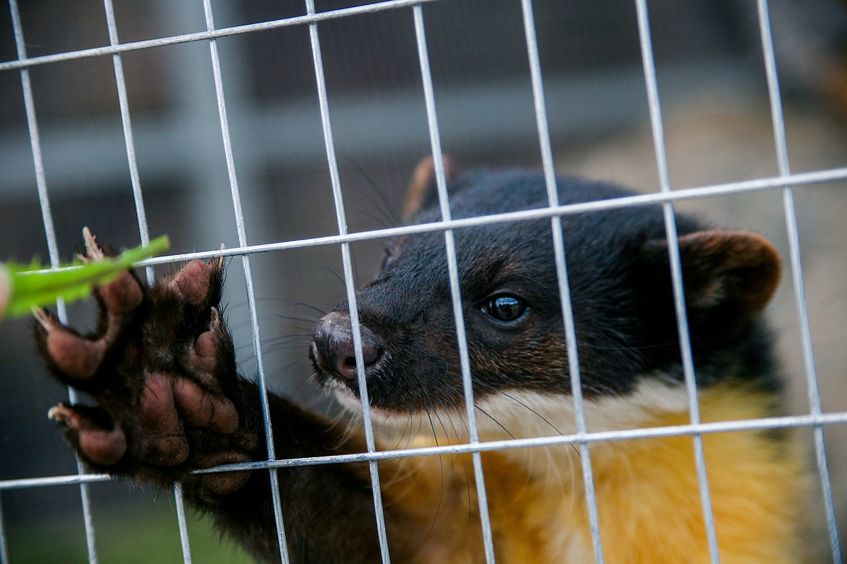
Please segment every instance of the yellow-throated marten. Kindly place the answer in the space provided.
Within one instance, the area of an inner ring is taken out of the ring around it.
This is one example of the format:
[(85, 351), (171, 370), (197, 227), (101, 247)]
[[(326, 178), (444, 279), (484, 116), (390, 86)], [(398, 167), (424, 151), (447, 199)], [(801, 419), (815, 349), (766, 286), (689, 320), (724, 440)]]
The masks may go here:
[[(237, 375), (232, 341), (219, 311), (223, 263), (194, 261), (149, 290), (130, 272), (97, 290), (102, 319), (95, 334), (82, 337), (45, 312), (38, 312), (37, 340), (50, 369), (59, 379), (96, 397), (99, 406), (57, 405), (50, 415), (64, 425), (69, 441), (91, 469), (165, 486), (181, 479), (188, 499), (262, 562), (279, 559), (267, 470), (192, 475), (194, 469), (267, 458), (257, 386)], [(662, 213), (657, 205), (569, 215), (563, 221), (588, 431), (685, 424), (689, 421)], [(454, 235), (481, 440), (574, 433), (575, 427), (550, 221), (538, 220), (459, 229)], [(390, 243), (380, 274), (357, 295), (369, 395), (381, 448), (465, 441), (464, 401), (442, 233), (405, 235)], [(702, 421), (764, 417), (780, 413), (780, 384), (761, 312), (779, 284), (780, 258), (772, 245), (753, 233), (709, 229), (688, 216), (678, 216), (679, 242)], [(607, 563), (672, 563), (709, 561), (691, 437), (592, 443), (591, 450), (602, 540)], [(798, 562), (807, 473), (803, 455), (787, 433), (757, 431), (705, 435), (703, 439), (720, 555), (724, 563)], [(503, 563), (594, 561), (577, 448), (559, 446), (482, 454), (497, 561)], [(393, 562), (482, 562), (483, 548), (470, 462), (465, 455), (381, 461), (379, 466), (390, 550)], [(379, 550), (367, 464), (334, 464), (280, 469), (279, 479), (288, 550), (294, 562), (378, 562)], [(489, 171), (450, 176), (450, 207), (457, 218), (547, 206), (543, 175), (520, 171)], [(335, 425), (273, 394), (269, 404), (278, 459), (365, 451), (358, 424)], [(310, 353), (319, 382), (345, 405), (359, 409), (351, 324), (345, 302), (318, 322)], [(557, 179), (562, 204), (629, 196), (618, 186), (565, 177)], [(433, 205), (431, 164), (421, 163), (406, 208), (418, 223), (441, 219)], [(103, 252), (89, 233), (86, 244), (89, 259)]]

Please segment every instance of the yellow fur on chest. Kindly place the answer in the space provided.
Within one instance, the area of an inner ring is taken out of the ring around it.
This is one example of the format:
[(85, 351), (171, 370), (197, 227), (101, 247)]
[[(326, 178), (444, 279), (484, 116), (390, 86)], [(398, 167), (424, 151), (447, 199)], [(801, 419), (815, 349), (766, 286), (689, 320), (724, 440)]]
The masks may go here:
[[(709, 555), (691, 437), (677, 437), (603, 443), (590, 446), (601, 534), (606, 563), (651, 563), (709, 562)], [(721, 559), (724, 563), (790, 563), (800, 561), (798, 524), (803, 517), (808, 487), (805, 458), (790, 436), (775, 440), (759, 432), (733, 432), (703, 436), (709, 484)], [(497, 559), (499, 563), (594, 562), (579, 458), (570, 446), (549, 449), (517, 450), (483, 454), (483, 465)], [(415, 559), (420, 562), (484, 562), (470, 456), (445, 458), (410, 459), (399, 464), (403, 472), (391, 472), (385, 496), (406, 507), (419, 507), (421, 521), (428, 523), (429, 530)], [(705, 422), (760, 417), (770, 414), (767, 399), (731, 388), (718, 388), (701, 393), (701, 417)], [(688, 424), (688, 413), (657, 412), (638, 426), (649, 427)]]

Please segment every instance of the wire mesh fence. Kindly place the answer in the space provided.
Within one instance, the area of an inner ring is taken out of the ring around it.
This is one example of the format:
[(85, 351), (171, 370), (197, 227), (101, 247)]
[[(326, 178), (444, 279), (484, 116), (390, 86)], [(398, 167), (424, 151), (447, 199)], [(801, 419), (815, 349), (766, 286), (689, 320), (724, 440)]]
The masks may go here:
[[(832, 561), (840, 563), (842, 559), (835, 505), (824, 440), (824, 426), (847, 423), (847, 412), (826, 412), (822, 409), (804, 287), (804, 275), (794, 191), (847, 179), (847, 167), (793, 173), (789, 162), (782, 103), (767, 1), (759, 0), (757, 9), (779, 175), (751, 180), (694, 187), (670, 186), (660, 90), (658, 85), (647, 1), (635, 0), (637, 27), (659, 183), (658, 192), (585, 203), (561, 205), (557, 199), (555, 163), (547, 114), (547, 103), (532, 0), (520, 0), (530, 75), (537, 138), (550, 206), (545, 208), (453, 220), (447, 193), (438, 108), (429, 54), (425, 7), (437, 0), (391, 0), (317, 12), (313, 0), (305, 0), (304, 14), (265, 22), (216, 28), (211, 0), (203, 0), (205, 30), (154, 39), (120, 43), (112, 0), (103, 0), (110, 45), (32, 57), (28, 57), (26, 37), (16, 0), (9, 2), (18, 59), (0, 62), (0, 72), (19, 72), (38, 195), (51, 264), (58, 265), (59, 257), (30, 74), (34, 67), (97, 57), (111, 57), (140, 240), (146, 244), (149, 236), (122, 57), (131, 52), (186, 43), (208, 43), (217, 112), (238, 242), (236, 247), (174, 254), (144, 261), (149, 283), (154, 282), (153, 267), (200, 258), (239, 257), (242, 263), (255, 369), (260, 392), (268, 459), (198, 470), (205, 473), (250, 469), (269, 471), (278, 546), (284, 562), (289, 562), (277, 469), (313, 465), (367, 462), (369, 468), (382, 562), (390, 562), (390, 550), (383, 513), (378, 462), (406, 457), (471, 454), (486, 562), (495, 562), (494, 538), (488, 513), (482, 452), (573, 444), (579, 449), (595, 562), (604, 560), (589, 444), (677, 436), (691, 437), (711, 562), (720, 561), (702, 437), (711, 433), (804, 427), (811, 429)], [(585, 424), (577, 342), (562, 226), (569, 215), (662, 204), (668, 241), (678, 241), (674, 205), (684, 201), (760, 191), (781, 192), (790, 253), (790, 263), (808, 393), (808, 414), (708, 423), (700, 419), (678, 244), (668, 245), (690, 421), (687, 425), (590, 433)], [(576, 421), (575, 434), (481, 442), (473, 403), (473, 379), (466, 335), (454, 237), (455, 231), (472, 227), (549, 218), (551, 228)], [(384, 450), (377, 450), (371, 419), (356, 300), (356, 283), (351, 247), (353, 243), (427, 232), (443, 232), (453, 313), (456, 326), (469, 439), (466, 444)], [(430, 149), (434, 159), (441, 221), (360, 231), (349, 229), (334, 134), (319, 31), (326, 22), (386, 11), (410, 11), (412, 25), (404, 32), (414, 37), (425, 106)], [(276, 253), (315, 247), (339, 247), (345, 293), (350, 305), (358, 383), (361, 394), (367, 452), (319, 457), (279, 459), (275, 455), (268, 400), (268, 387), (250, 258), (260, 253)], [(338, 234), (254, 244), (248, 238), (228, 114), (226, 74), (218, 49), (219, 39), (297, 26), (307, 27), (327, 168), (331, 184)], [(0, 480), (0, 491), (79, 484), (90, 563), (98, 560), (87, 485), (108, 480), (108, 476), (87, 474), (80, 464), (79, 474)], [(180, 484), (173, 487), (184, 562), (192, 561)], [(0, 509), (0, 562), (10, 562)], [(68, 319), (63, 304), (57, 304), (62, 323)]]

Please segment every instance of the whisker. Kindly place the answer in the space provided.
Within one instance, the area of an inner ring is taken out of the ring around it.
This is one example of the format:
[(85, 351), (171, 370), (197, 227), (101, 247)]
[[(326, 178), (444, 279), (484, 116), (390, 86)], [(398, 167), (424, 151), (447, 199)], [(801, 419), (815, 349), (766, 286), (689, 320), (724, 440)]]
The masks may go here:
[[(435, 513), (432, 520), (429, 528), (424, 538), (424, 542), (426, 541), (434, 529), (441, 511), (444, 495), (444, 484), (443, 457), (439, 454), (437, 456), (439, 463), (440, 477), (440, 491)], [(437, 436), (430, 412), (426, 411), (432, 431), (436, 446), (439, 446)]]
[[(304, 345), (313, 338), (311, 333), (295, 333), (293, 334), (288, 334), (262, 340), (261, 343), (262, 346), (278, 344), (297, 343)], [(253, 344), (251, 343), (247, 343), (234, 348), (237, 351), (252, 348)]]
[[(263, 351), (267, 354), (293, 350), (298, 350), (302, 352), (305, 347), (304, 343), (278, 343), (267, 346), (268, 347), (263, 346)], [(298, 355), (298, 362), (308, 363), (309, 359), (303, 355)]]
[(490, 419), (496, 424), (513, 439), (517, 438), (504, 426), (496, 419), (489, 414), (477, 404), (475, 402), (473, 406), (477, 409)]
[[(529, 411), (549, 426), (560, 436), (564, 436), (564, 433), (554, 425), (548, 419), (524, 402), (502, 390), (498, 389), (494, 387), (477, 381), (476, 384), (484, 388), (487, 388), (495, 392), (508, 398)], [(579, 449), (574, 444), (570, 443), (566, 445), (578, 455), (576, 456), (580, 456)]]
[(317, 323), (318, 318), (307, 316), (292, 315), (278, 314), (273, 314), (278, 318), (294, 321), (301, 321), (313, 323)]
[(302, 302), (297, 302), (291, 305), (298, 307), (298, 306), (307, 308), (312, 310), (318, 313), (322, 316), (324, 316), (328, 313), (326, 311), (313, 305)]
[(402, 222), (399, 214), (396, 209), (387, 198), (383, 191), (379, 189), (377, 184), (373, 179), (358, 162), (348, 157), (347, 160), (366, 181), (366, 185), (375, 193), (380, 202), (374, 206), (379, 209), (393, 225), (400, 225)]
[(393, 226), (387, 223), (386, 223), (385, 219), (369, 212), (358, 206), (352, 204), (351, 208), (357, 212), (371, 219), (377, 223), (377, 225), (383, 228), (388, 228)]
[(346, 287), (345, 282), (342, 276), (338, 273), (332, 269), (327, 267), (317, 267), (321, 270), (323, 270), (333, 275), (338, 281), (341, 284), (342, 288)]
[(497, 394), (498, 393), (510, 399), (531, 412), (543, 421), (555, 431), (558, 435), (563, 435), (563, 433), (545, 417), (524, 402), (520, 400), (501, 390), (497, 390)]

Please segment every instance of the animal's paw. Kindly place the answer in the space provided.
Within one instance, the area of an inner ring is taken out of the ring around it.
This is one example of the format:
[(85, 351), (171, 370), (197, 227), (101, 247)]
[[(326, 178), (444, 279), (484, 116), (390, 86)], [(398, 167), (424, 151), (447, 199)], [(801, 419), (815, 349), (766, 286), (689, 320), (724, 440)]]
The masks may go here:
[[(250, 460), (261, 456), (253, 388), (237, 376), (232, 340), (218, 310), (223, 278), (223, 260), (191, 261), (174, 276), (160, 281), (149, 289), (130, 271), (95, 289), (100, 313), (96, 332), (83, 336), (43, 310), (36, 311), (36, 339), (41, 353), (52, 373), (64, 382), (94, 397), (98, 406), (60, 404), (50, 409), (49, 417), (64, 426), (66, 437), (82, 458), (94, 470), (129, 476), (162, 485), (190, 477), (190, 470)], [(194, 475), (189, 481), (204, 494), (228, 494), (241, 488), (249, 478), (248, 471)], [(105, 253), (87, 229), (84, 233), (86, 247), (85, 260), (100, 260)]]

